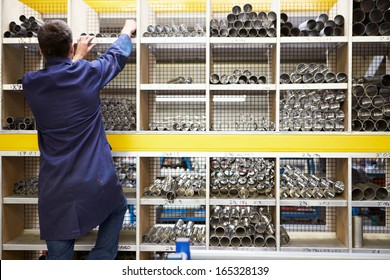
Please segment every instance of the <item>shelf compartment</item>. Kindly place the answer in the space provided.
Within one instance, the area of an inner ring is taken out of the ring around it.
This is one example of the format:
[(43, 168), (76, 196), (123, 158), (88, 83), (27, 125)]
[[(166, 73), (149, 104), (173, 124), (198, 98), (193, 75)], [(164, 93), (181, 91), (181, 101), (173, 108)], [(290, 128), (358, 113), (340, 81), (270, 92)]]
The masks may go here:
[[(44, 240), (40, 240), (39, 230), (30, 230), (26, 229), (19, 235), (3, 244), (3, 250), (10, 251), (30, 251), (45, 250), (47, 249), (46, 244)], [(126, 231), (122, 231), (120, 234), (118, 250), (123, 251), (136, 251), (135, 238), (135, 231), (128, 230)], [(91, 250), (95, 244), (95, 242), (97, 235), (97, 231), (93, 231), (77, 240), (75, 244), (75, 251), (82, 251)]]
[(390, 207), (352, 207), (353, 222), (355, 217), (355, 216), (359, 216), (362, 222), (360, 228), (354, 227), (359, 224), (354, 222), (352, 224), (353, 233), (352, 236), (352, 248), (353, 252), (359, 252), (363, 251), (368, 252), (376, 250), (384, 252), (390, 252)]
[(204, 205), (183, 205), (179, 206), (175, 205), (158, 205), (150, 206), (141, 204), (139, 213), (140, 221), (140, 238), (141, 242), (140, 247), (140, 259), (155, 259), (154, 254), (157, 252), (162, 252), (158, 254), (168, 253), (174, 251), (175, 251), (175, 241), (177, 237), (189, 237), (192, 243), (191, 248), (204, 249), (206, 242), (206, 234), (205, 223), (206, 211)]
[(210, 77), (209, 81), (210, 85), (215, 85), (219, 84), (226, 85), (241, 85), (250, 84), (254, 90), (261, 85), (275, 83), (275, 76), (276, 44), (257, 44), (253, 43), (237, 44), (219, 44), (215, 43), (210, 45), (210, 54), (211, 58), (210, 71)]
[(348, 160), (343, 158), (280, 158), (280, 189), (281, 205), (308, 206), (347, 206), (348, 192)]
[(210, 35), (213, 39), (217, 37), (223, 39), (236, 40), (260, 38), (263, 39), (271, 39), (276, 36), (276, 23), (275, 2), (273, 6), (271, 1), (263, 1), (260, 3), (251, 3), (239, 0), (234, 2), (211, 1), (210, 30)]
[(388, 53), (390, 49), (389, 43), (367, 42), (360, 42), (352, 44), (352, 73), (353, 77), (352, 92), (352, 115), (352, 131), (361, 131), (365, 133), (390, 131), (388, 124), (390, 105), (389, 96), (390, 98), (390, 91), (387, 85), (390, 71), (389, 68)]
[(141, 72), (141, 84), (172, 84), (176, 85), (193, 84), (205, 84), (206, 51), (205, 44), (158, 44), (144, 45), (141, 45), (141, 60), (144, 61), (143, 68)]
[(184, 39), (192, 37), (197, 38), (205, 37), (206, 23), (206, 0), (184, 1), (180, 1), (176, 0), (163, 2), (155, 0), (141, 1), (140, 35), (144, 38), (168, 37), (183, 37)]
[(316, 38), (320, 38), (323, 36), (326, 38), (335, 36), (336, 37), (343, 36), (347, 37), (349, 32), (348, 28), (349, 12), (349, 6), (348, 2), (340, 0), (326, 1), (294, 1), (282, 0), (280, 9), (282, 14), (281, 17), (281, 36), (293, 38), (297, 36), (302, 37), (308, 36)]
[(249, 206), (238, 206), (214, 205), (210, 207), (210, 219), (209, 223), (210, 227), (209, 249), (223, 249), (256, 250), (275, 251), (277, 246), (276, 235), (276, 222), (275, 217), (276, 214), (275, 207)]
[(275, 184), (274, 180), (275, 172), (275, 159), (271, 158), (254, 158), (229, 157), (225, 158), (210, 158), (210, 197), (221, 201), (225, 200), (229, 204), (243, 200), (257, 199), (266, 201), (275, 197)]
[(276, 96), (274, 91), (264, 91), (250, 90), (246, 91), (220, 90), (213, 90), (210, 95), (210, 130), (215, 131), (254, 131), (258, 132), (271, 131), (275, 131), (275, 123), (276, 115), (275, 109)]
[(118, 1), (114, 2), (110, 1), (88, 1), (77, 0), (72, 2), (72, 12), (85, 15), (82, 17), (73, 17), (71, 27), (73, 32), (74, 40), (75, 42), (81, 34), (94, 35), (98, 40), (118, 37), (124, 24), (126, 19), (132, 19), (136, 20), (136, 9), (137, 1), (133, 0), (124, 2), (125, 1)]
[(205, 91), (193, 90), (158, 90), (153, 91), (142, 91), (140, 103), (141, 109), (141, 117), (140, 122), (141, 130), (148, 130), (156, 132), (170, 131), (175, 132), (181, 131), (184, 133), (192, 133), (206, 130), (206, 98)]
[[(68, 14), (68, 1), (64, 0), (46, 1), (42, 0), (38, 1), (30, 1), (28, 0), (18, 1), (7, 0), (3, 2), (3, 11), (8, 11), (3, 13), (2, 18), (3, 24), (2, 37), (5, 31), (11, 31), (8, 26), (12, 21), (19, 25), (23, 23), (20, 19), (21, 14), (28, 19), (32, 16), (30, 23), (34, 22), (33, 17), (38, 22), (42, 22), (51, 19), (60, 19), (67, 22)], [(35, 38), (6, 38), (5, 42), (12, 43), (35, 43), (37, 42)], [(34, 24), (24, 23), (25, 30), (35, 33), (28, 35), (36, 37), (37, 30), (37, 26)], [(24, 31), (20, 36), (27, 37), (26, 33)]]
[(287, 251), (310, 252), (348, 252), (348, 211), (347, 207), (343, 207), (305, 206), (281, 206), (280, 213), (280, 223), (285, 229), (289, 237), (289, 242), (281, 243), (281, 251)]
[(279, 115), (280, 131), (313, 131), (317, 132), (342, 131), (347, 131), (348, 125), (347, 90), (341, 89), (323, 89), (319, 90), (314, 89), (312, 90), (282, 90), (280, 96), (280, 113)]

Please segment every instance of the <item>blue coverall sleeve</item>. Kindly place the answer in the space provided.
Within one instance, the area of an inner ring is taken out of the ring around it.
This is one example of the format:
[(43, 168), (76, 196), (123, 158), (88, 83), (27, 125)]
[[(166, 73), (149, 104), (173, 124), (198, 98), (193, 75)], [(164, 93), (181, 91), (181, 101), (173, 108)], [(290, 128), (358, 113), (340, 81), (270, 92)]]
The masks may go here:
[(115, 78), (118, 73), (123, 70), (128, 60), (132, 50), (132, 43), (128, 35), (122, 34), (101, 56), (91, 62), (91, 66), (100, 74), (100, 78), (97, 86), (101, 89), (114, 78)]

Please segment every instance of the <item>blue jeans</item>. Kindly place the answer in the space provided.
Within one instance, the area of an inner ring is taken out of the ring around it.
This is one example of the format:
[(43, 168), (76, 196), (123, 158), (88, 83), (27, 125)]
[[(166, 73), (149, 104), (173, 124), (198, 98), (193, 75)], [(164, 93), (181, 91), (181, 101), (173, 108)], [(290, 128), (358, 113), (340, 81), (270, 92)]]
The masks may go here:
[[(113, 211), (99, 227), (96, 243), (94, 247), (85, 259), (91, 260), (112, 260), (116, 257), (118, 249), (119, 234), (121, 230), (125, 213), (127, 209), (127, 201), (124, 199), (124, 203), (115, 209)], [(71, 260), (73, 257), (75, 239), (70, 240), (46, 240), (48, 251), (46, 258), (48, 260)]]

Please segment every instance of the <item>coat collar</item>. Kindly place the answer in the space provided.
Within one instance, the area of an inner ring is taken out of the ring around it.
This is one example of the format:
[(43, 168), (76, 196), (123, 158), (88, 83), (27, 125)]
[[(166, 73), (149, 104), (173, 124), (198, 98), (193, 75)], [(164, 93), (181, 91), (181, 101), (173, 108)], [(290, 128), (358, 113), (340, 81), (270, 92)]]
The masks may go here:
[(72, 60), (70, 58), (66, 57), (55, 57), (53, 58), (48, 58), (45, 63), (46, 67), (49, 66), (58, 64), (62, 64), (63, 63), (71, 65), (72, 64)]

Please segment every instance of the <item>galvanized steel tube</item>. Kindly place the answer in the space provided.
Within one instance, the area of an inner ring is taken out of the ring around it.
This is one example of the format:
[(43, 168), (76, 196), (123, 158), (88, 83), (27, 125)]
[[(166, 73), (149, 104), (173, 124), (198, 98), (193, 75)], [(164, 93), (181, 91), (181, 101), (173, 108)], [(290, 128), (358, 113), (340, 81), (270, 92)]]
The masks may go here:
[(353, 216), (352, 222), (353, 221), (352, 225), (353, 233), (353, 247), (355, 248), (359, 248), (363, 247), (363, 218), (360, 216)]

